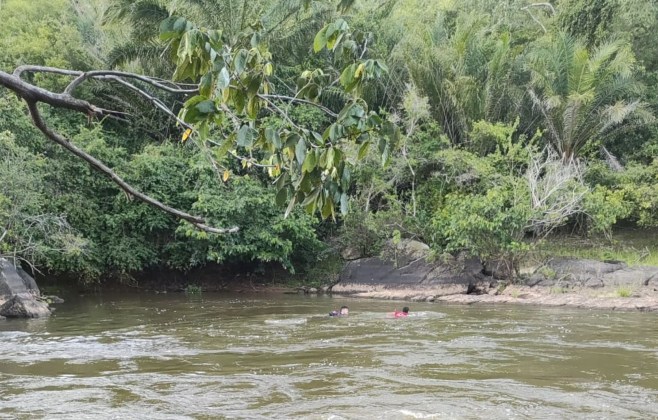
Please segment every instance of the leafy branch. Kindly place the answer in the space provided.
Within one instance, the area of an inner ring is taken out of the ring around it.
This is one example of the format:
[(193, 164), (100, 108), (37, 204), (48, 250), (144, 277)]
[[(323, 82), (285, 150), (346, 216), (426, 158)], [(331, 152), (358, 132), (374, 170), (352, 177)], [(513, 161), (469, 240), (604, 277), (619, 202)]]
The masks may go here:
[[(87, 101), (74, 97), (70, 94), (75, 86), (83, 80), (93, 79), (106, 80), (121, 80), (122, 85), (129, 85), (135, 90), (149, 98), (154, 98), (144, 91), (123, 79), (127, 77), (149, 83), (155, 87), (167, 90), (175, 89), (152, 79), (128, 73), (111, 71), (93, 72), (86, 73), (49, 67), (33, 66), (23, 66), (16, 69), (13, 75), (0, 70), (0, 84), (15, 93), (27, 103), (28, 109), (34, 125), (50, 140), (64, 148), (77, 157), (88, 163), (92, 168), (106, 176), (130, 196), (138, 199), (166, 213), (189, 222), (198, 228), (207, 232), (224, 234), (238, 231), (238, 227), (224, 228), (219, 228), (208, 226), (203, 218), (169, 206), (138, 190), (124, 180), (109, 167), (74, 144), (68, 139), (50, 128), (43, 118), (39, 110), (38, 103), (44, 103), (57, 108), (67, 109), (80, 112), (90, 117), (101, 116), (114, 116), (124, 114), (117, 111), (108, 110), (98, 107)], [(67, 88), (63, 93), (56, 93), (24, 81), (20, 77), (25, 71), (51, 73), (77, 77)], [(77, 79), (78, 83), (74, 84)]]
[[(127, 113), (102, 108), (73, 95), (80, 85), (89, 80), (116, 83), (141, 96), (184, 128), (183, 141), (193, 134), (198, 135), (204, 147), (216, 147), (216, 156), (232, 156), (241, 160), (244, 165), (266, 169), (277, 189), (276, 202), (287, 205), (286, 216), (300, 203), (310, 214), (318, 211), (323, 218), (336, 217), (335, 207), (339, 204), (342, 214), (348, 211), (348, 194), (353, 158), (345, 144), (352, 143), (358, 145), (357, 159), (363, 158), (372, 144), (377, 144), (384, 165), (400, 138), (399, 127), (369, 109), (360, 94), (367, 81), (378, 79), (388, 71), (380, 60), (366, 58), (371, 34), (352, 31), (343, 19), (325, 25), (316, 36), (313, 47), (317, 54), (325, 50), (333, 60), (328, 73), (320, 69), (303, 71), (299, 79), (295, 96), (278, 95), (272, 82), (274, 66), (264, 35), (258, 28), (237, 38), (222, 37), (222, 31), (199, 28), (184, 18), (172, 15), (160, 24), (161, 39), (167, 43), (167, 50), (173, 52), (176, 66), (172, 81), (117, 70), (95, 70), (86, 72), (42, 66), (20, 66), (11, 74), (0, 71), (0, 84), (15, 93), (26, 102), (34, 125), (50, 140), (86, 162), (97, 171), (108, 177), (126, 193), (158, 209), (190, 223), (203, 231), (214, 233), (228, 233), (238, 231), (238, 227), (220, 228), (209, 226), (203, 218), (169, 206), (138, 190), (124, 180), (108, 166), (75, 145), (71, 141), (49, 127), (39, 111), (39, 103), (83, 113), (89, 117), (109, 116), (124, 119)], [(313, 105), (333, 120), (322, 134), (297, 124), (278, 103)], [(74, 78), (61, 93), (47, 90), (20, 78), (24, 73), (48, 73)], [(318, 102), (324, 88), (334, 88), (338, 82), (347, 97), (339, 113)], [(187, 98), (181, 111), (177, 114), (147, 88)], [(272, 113), (282, 120), (282, 126), (271, 126), (264, 117)], [(214, 140), (209, 137), (218, 131), (227, 135), (221, 140)], [(331, 73), (340, 75), (338, 79), (330, 80)], [(222, 178), (228, 180), (228, 170)]]

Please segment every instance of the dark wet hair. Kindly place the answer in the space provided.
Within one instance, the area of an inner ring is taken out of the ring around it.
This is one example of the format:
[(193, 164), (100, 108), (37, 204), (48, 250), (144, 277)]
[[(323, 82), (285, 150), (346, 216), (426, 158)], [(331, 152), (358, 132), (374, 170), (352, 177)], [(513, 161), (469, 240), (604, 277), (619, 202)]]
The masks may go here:
[(409, 307), (405, 307), (407, 306), (403, 307), (402, 312), (407, 313), (409, 312)]
[(342, 306), (340, 309), (342, 310), (343, 309), (350, 309), (346, 306)]

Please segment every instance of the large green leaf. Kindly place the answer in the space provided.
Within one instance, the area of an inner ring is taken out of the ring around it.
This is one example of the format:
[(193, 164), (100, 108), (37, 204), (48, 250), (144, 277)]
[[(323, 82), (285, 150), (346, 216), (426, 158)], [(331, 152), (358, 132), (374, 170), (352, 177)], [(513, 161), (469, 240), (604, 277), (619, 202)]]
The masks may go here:
[(316, 53), (323, 49), (327, 43), (327, 29), (328, 25), (327, 25), (318, 32), (315, 37), (313, 46), (314, 50)]
[(340, 206), (341, 212), (344, 216), (345, 215), (348, 213), (349, 207), (348, 202), (348, 198), (347, 194), (343, 193), (342, 192), (340, 199)]
[(237, 145), (241, 147), (249, 148), (253, 146), (254, 136), (255, 138), (255, 132), (252, 128), (247, 125), (243, 125), (239, 130), (237, 134)]
[(241, 49), (236, 53), (233, 64), (235, 69), (235, 73), (239, 75), (242, 74), (246, 67), (248, 56), (248, 51), (243, 49)]
[(305, 140), (303, 138), (299, 138), (299, 140), (296, 145), (295, 149), (295, 153), (297, 161), (300, 165), (302, 165), (305, 159), (306, 155), (306, 150), (307, 148)]
[(188, 27), (188, 23), (186, 19), (182, 17), (176, 16), (170, 16), (161, 22), (159, 28), (160, 35), (160, 39), (164, 41), (176, 38), (182, 34)]
[(302, 171), (305, 172), (310, 172), (315, 169), (317, 161), (316, 157), (316, 153), (314, 151), (310, 151), (306, 156), (302, 166)]
[(369, 149), (370, 143), (369, 141), (365, 141), (359, 148), (358, 153), (358, 159), (361, 160), (366, 156)]
[(254, 96), (249, 99), (249, 100), (247, 104), (247, 115), (250, 119), (254, 120), (257, 118), (260, 108), (260, 101), (258, 97)]
[(218, 88), (223, 89), (224, 89), (229, 86), (230, 82), (230, 75), (228, 69), (224, 66), (219, 73), (217, 83)]
[(209, 97), (211, 93), (213, 77), (212, 73), (207, 73), (200, 79), (199, 86), (199, 93), (205, 97)]
[(210, 100), (204, 100), (195, 105), (195, 108), (199, 113), (204, 114), (209, 114), (214, 113), (216, 109), (214, 101)]
[(332, 198), (330, 197), (325, 197), (323, 206), (322, 206), (321, 210), (321, 214), (322, 218), (326, 219), (330, 216), (331, 216), (333, 212), (333, 208), (334, 204)]
[(288, 198), (288, 189), (286, 188), (282, 188), (277, 192), (275, 200), (277, 205), (279, 206), (283, 206), (287, 202)]

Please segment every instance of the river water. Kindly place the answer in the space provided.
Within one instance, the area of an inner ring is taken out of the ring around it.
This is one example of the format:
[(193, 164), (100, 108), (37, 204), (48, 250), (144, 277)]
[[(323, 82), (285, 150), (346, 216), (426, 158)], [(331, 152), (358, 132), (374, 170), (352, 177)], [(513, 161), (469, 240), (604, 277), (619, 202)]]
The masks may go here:
[[(129, 418), (133, 419), (296, 418), (322, 419), (511, 418), (658, 418), (658, 315), (650, 313), (624, 313), (515, 306), (459, 306), (411, 303), (411, 315), (405, 319), (388, 319), (385, 313), (403, 305), (399, 302), (288, 295), (231, 295), (206, 293), (201, 296), (167, 295), (77, 296), (60, 305), (51, 319), (0, 321), (0, 418)], [(324, 314), (345, 304), (350, 306), (349, 318), (330, 318)]]

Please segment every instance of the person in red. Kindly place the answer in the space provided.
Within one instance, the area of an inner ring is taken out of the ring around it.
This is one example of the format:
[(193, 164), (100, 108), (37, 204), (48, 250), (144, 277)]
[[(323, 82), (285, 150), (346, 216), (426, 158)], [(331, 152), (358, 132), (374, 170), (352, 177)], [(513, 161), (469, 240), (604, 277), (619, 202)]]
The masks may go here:
[(395, 318), (406, 317), (408, 316), (409, 312), (409, 308), (405, 306), (402, 310), (403, 311), (394, 311), (393, 315)]

